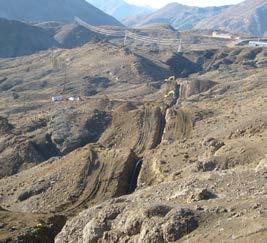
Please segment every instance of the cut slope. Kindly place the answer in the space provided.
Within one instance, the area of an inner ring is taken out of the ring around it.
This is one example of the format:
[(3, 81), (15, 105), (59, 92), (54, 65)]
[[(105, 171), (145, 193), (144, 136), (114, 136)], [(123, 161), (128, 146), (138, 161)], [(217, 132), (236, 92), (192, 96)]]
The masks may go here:
[[(75, 212), (81, 208), (99, 202), (128, 193), (130, 179), (134, 164), (134, 154), (128, 149), (111, 150), (92, 144), (77, 150), (62, 158), (47, 162), (43, 164), (22, 172), (15, 176), (9, 177), (1, 180), (0, 187), (1, 194), (0, 203), (5, 207), (15, 211), (28, 212), (32, 212), (36, 211), (45, 213), (53, 211), (69, 213)], [(15, 193), (9, 194), (11, 187), (19, 189)]]

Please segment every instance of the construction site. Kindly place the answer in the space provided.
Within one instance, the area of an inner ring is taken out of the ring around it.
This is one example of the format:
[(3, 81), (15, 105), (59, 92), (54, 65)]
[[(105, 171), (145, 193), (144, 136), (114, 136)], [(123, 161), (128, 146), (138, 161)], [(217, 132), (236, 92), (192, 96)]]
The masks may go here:
[(264, 37), (259, 38), (219, 31), (213, 36), (214, 30), (191, 30), (179, 31), (167, 24), (152, 24), (139, 27), (129, 27), (89, 23), (83, 16), (75, 17), (75, 23), (42, 22), (33, 28), (44, 39), (40, 33), (52, 36), (51, 45), (40, 50), (29, 49), (0, 59), (0, 243), (101, 243), (105, 242), (162, 243), (176, 242), (189, 243), (223, 242), (246, 243), (265, 243), (267, 238), (266, 223), (267, 103), (267, 51)]

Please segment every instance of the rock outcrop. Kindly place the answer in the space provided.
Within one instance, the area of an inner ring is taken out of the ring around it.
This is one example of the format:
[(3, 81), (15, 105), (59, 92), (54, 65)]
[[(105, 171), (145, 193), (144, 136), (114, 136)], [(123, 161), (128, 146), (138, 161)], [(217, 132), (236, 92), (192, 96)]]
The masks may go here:
[[(59, 243), (67, 241), (71, 243), (78, 242), (76, 243), (111, 242), (125, 242), (123, 241), (142, 242), (148, 243), (151, 242), (174, 242), (193, 231), (198, 227), (198, 221), (196, 216), (193, 211), (189, 209), (161, 204), (147, 205), (141, 205), (126, 201), (125, 203), (123, 199), (109, 205), (105, 203), (101, 208), (93, 208), (83, 212), (77, 217), (71, 220), (57, 237), (55, 242)], [(73, 233), (69, 235), (71, 229)]]

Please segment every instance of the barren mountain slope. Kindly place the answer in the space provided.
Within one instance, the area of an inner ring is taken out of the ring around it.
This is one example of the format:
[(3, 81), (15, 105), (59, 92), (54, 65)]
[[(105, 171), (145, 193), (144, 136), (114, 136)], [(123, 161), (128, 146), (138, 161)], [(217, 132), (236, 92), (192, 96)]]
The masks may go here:
[(11, 57), (31, 54), (41, 50), (45, 50), (51, 47), (58, 47), (59, 45), (50, 33), (45, 29), (30, 25), (17, 21), (13, 21), (5, 19), (0, 18), (0, 57)]
[(263, 36), (267, 34), (267, 0), (246, 0), (246, 1), (231, 7), (227, 9), (220, 14), (211, 18), (208, 18), (201, 21), (194, 27), (197, 29), (201, 28), (208, 29), (206, 28), (215, 29), (221, 29), (234, 32), (242, 32), (249, 33), (255, 36)]
[[(97, 141), (110, 121), (110, 112), (113, 107), (120, 104), (120, 99), (142, 96), (152, 93), (158, 89), (158, 84), (152, 84), (172, 75), (170, 67), (162, 62), (147, 58), (109, 44), (94, 44), (71, 50), (55, 50), (16, 59), (2, 59), (0, 73), (1, 113), (8, 117), (7, 124), (12, 123), (12, 127), (1, 134), (0, 177), (16, 173), (21, 170), (30, 167), (46, 160), (53, 156), (60, 156), (88, 143)], [(85, 98), (79, 107), (72, 108), (72, 104), (68, 102), (56, 104), (51, 103), (51, 96), (64, 94), (66, 98), (70, 96), (81, 96)], [(109, 99), (106, 94), (118, 100), (115, 104), (110, 103)], [(21, 120), (26, 114), (27, 118)], [(89, 101), (90, 106), (86, 107)]]
[[(188, 93), (180, 98), (174, 107), (167, 109), (162, 141), (157, 147), (151, 150), (146, 150), (143, 155), (141, 172), (138, 179), (137, 191), (131, 195), (112, 200), (86, 210), (68, 222), (60, 234), (56, 237), (56, 242), (99, 242), (103, 241), (162, 242), (211, 242), (215, 241), (244, 242), (266, 242), (266, 200), (265, 187), (267, 131), (266, 88), (266, 71), (265, 67), (254, 69), (239, 65), (226, 66), (221, 65), (220, 69), (212, 70), (201, 75), (192, 75), (191, 79), (197, 78), (201, 80), (213, 80), (217, 83), (202, 93)], [(176, 80), (181, 87), (180, 91), (187, 90), (193, 90), (194, 82), (191, 87), (191, 80)]]
[(175, 28), (179, 30), (188, 30), (193, 28), (199, 21), (208, 17), (215, 16), (219, 13), (223, 12), (229, 6), (219, 7), (212, 7), (204, 8), (194, 7), (183, 5), (176, 3), (171, 3), (160, 9), (150, 14), (143, 15), (139, 16), (134, 16), (124, 19), (123, 22), (126, 26), (140, 26), (150, 24), (170, 24)]
[(0, 17), (10, 19), (30, 22), (31, 21), (55, 21), (72, 22), (75, 16), (79, 17), (90, 23), (94, 25), (121, 25), (119, 21), (103, 12), (90, 4), (84, 0), (38, 0), (38, 2), (34, 0), (19, 0), (21, 1), (13, 0), (1, 0), (0, 3), (1, 8), (0, 11)]
[(58, 48), (66, 48), (70, 49), (72, 48), (79, 47), (89, 42), (98, 42), (102, 40), (108, 40), (105, 36), (95, 33), (75, 23), (66, 23), (50, 21), (49, 22), (31, 23), (26, 23), (18, 21), (0, 18), (0, 58), (17, 57), (37, 53), (43, 50), (53, 49)]
[[(117, 197), (128, 193), (131, 179), (131, 174), (135, 161), (134, 153), (127, 149), (113, 150), (95, 145), (88, 145), (69, 154), (61, 158), (55, 158), (31, 169), (22, 172), (16, 176), (6, 178), (1, 181), (6, 185), (0, 189), (2, 195), (0, 199), (1, 205), (6, 208), (13, 211), (28, 212), (43, 212), (41, 213), (54, 212), (63, 213), (67, 214), (74, 213), (89, 205), (98, 203), (110, 198)], [(6, 193), (12, 191), (12, 188), (20, 188), (7, 196)]]
[(93, 5), (112, 16), (113, 16), (119, 20), (121, 20), (126, 17), (135, 15), (151, 13), (154, 9), (144, 6), (138, 6), (131, 4), (128, 3), (122, 0), (86, 0), (89, 2)]
[[(265, 48), (225, 48), (196, 51), (187, 50), (179, 54), (167, 51), (141, 53), (107, 43), (90, 44), (69, 51), (58, 49), (20, 58), (0, 60), (0, 155), (2, 178), (0, 182), (0, 239), (4, 242), (36, 242), (48, 230), (51, 242), (67, 217), (68, 221), (55, 242), (121, 242), (125, 241), (140, 242), (171, 242), (179, 240), (183, 242), (264, 242), (266, 238), (266, 209), (265, 180), (267, 145), (266, 75), (267, 53)], [(63, 95), (65, 99), (60, 102), (51, 102), (52, 95)], [(51, 213), (64, 216), (58, 222), (50, 221)], [(69, 96), (81, 97), (80, 101), (66, 101)], [(28, 219), (26, 224), (21, 218), (22, 214)]]

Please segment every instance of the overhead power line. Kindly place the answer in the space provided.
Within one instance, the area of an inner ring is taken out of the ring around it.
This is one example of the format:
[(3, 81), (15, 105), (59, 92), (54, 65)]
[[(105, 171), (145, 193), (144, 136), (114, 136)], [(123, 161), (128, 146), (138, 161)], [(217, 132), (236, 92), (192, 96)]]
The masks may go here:
[(119, 37), (124, 38), (124, 44), (126, 44), (126, 42), (127, 38), (151, 44), (166, 45), (168, 46), (177, 45), (179, 46), (178, 50), (181, 50), (181, 46), (182, 42), (181, 39), (169, 39), (149, 37), (147, 36), (137, 34), (127, 30), (122, 31), (120, 30), (109, 30), (102, 28), (97, 27), (89, 24), (77, 17), (75, 17), (75, 21), (82, 26), (94, 32), (104, 35), (115, 37)]

